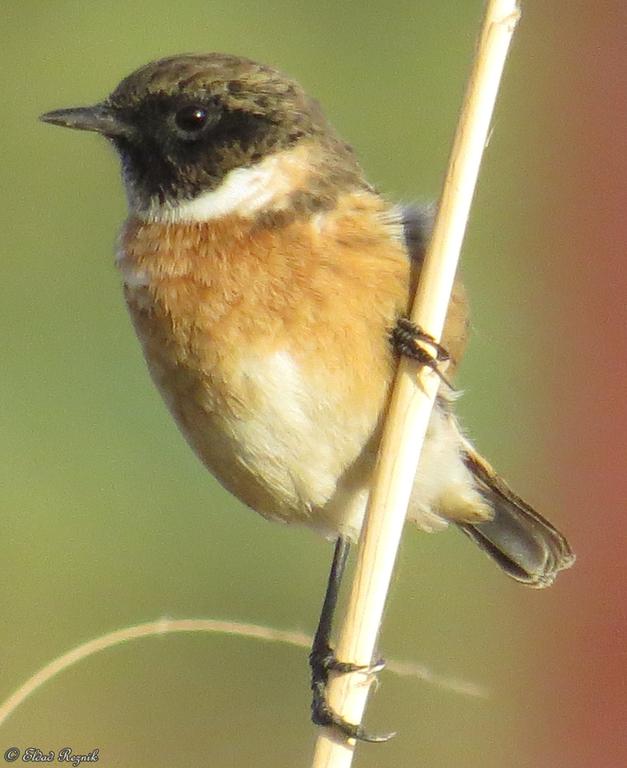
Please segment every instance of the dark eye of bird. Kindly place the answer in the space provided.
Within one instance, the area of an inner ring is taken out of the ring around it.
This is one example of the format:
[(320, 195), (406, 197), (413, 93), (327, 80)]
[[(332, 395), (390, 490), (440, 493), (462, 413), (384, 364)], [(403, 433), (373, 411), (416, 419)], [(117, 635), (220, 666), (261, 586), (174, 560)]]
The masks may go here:
[(191, 137), (196, 133), (200, 132), (206, 126), (208, 119), (208, 111), (204, 107), (197, 105), (188, 105), (177, 111), (175, 115), (175, 123), (178, 129)]

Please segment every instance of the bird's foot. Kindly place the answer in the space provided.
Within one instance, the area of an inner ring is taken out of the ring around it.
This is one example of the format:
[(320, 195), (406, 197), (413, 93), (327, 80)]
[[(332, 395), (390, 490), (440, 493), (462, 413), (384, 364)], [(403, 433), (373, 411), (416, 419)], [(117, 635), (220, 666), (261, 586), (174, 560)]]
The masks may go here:
[[(451, 359), (447, 350), (429, 334), (425, 332), (409, 319), (404, 317), (400, 317), (391, 333), (391, 342), (396, 354), (407, 357), (431, 368), (450, 389), (454, 389), (453, 385), (444, 375), (441, 369), (441, 363), (446, 363)], [(425, 348), (425, 344), (434, 349), (434, 354)]]
[(360, 665), (339, 661), (335, 656), (329, 645), (312, 650), (310, 657), (312, 700), (312, 720), (316, 725), (335, 728), (347, 738), (373, 743), (388, 741), (395, 735), (394, 733), (379, 735), (371, 735), (359, 724), (350, 723), (340, 716), (329, 706), (326, 695), (329, 672), (343, 673), (362, 672), (368, 675), (374, 675), (385, 667), (385, 662), (382, 658), (372, 665)]

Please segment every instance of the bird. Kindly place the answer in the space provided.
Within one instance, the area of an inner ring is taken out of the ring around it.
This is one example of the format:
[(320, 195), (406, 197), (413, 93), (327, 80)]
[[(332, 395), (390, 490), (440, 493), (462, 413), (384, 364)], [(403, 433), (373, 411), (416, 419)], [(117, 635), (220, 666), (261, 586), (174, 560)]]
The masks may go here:
[(45, 123), (102, 134), (119, 154), (129, 213), (120, 233), (117, 260), (126, 302), (150, 375), (187, 442), (214, 477), (239, 500), (269, 520), (306, 525), (335, 543), (331, 572), (310, 658), (313, 721), (355, 739), (384, 740), (341, 718), (326, 702), (326, 685), (330, 671), (348, 672), (353, 666), (336, 658), (331, 645), (332, 618), (348, 553), (361, 528), (385, 413), (399, 357), (408, 356), (439, 371), (442, 377), (413, 485), (407, 519), (425, 532), (456, 525), (515, 580), (535, 588), (546, 587), (575, 560), (565, 536), (509, 488), (466, 437), (453, 410), (457, 396), (451, 383), (465, 350), (469, 326), (468, 300), (460, 276), (456, 278), (440, 345), (407, 319), (432, 227), (433, 208), (392, 203), (369, 184), (352, 147), (336, 134), (319, 104), (296, 81), (271, 67), (237, 55), (211, 53), (175, 55), (146, 64), (125, 78), (107, 98), (91, 106), (54, 110), (40, 116)]

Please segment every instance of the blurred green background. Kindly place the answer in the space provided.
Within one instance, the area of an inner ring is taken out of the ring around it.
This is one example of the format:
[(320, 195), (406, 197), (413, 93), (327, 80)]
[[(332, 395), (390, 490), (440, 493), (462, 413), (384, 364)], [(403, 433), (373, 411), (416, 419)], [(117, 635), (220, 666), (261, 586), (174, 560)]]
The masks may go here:
[[(265, 2), (95, 2), (30, 0), (4, 3), (0, 75), (3, 90), (0, 308), (3, 334), (3, 373), (0, 379), (0, 562), (0, 701), (46, 662), (84, 641), (124, 626), (162, 617), (217, 617), (313, 631), (332, 552), (329, 544), (307, 531), (268, 524), (227, 495), (201, 467), (178, 433), (151, 384), (124, 307), (113, 259), (115, 237), (126, 210), (114, 152), (97, 136), (71, 134), (36, 122), (42, 110), (91, 103), (107, 94), (125, 74), (155, 57), (189, 51), (226, 50), (270, 63), (292, 75), (319, 98), (339, 132), (355, 146), (371, 181), (392, 198), (427, 201), (437, 197), (481, 17), (483, 2)], [(567, 465), (578, 408), (563, 405), (574, 351), (545, 329), (579, 309), (568, 286), (579, 199), (574, 182), (580, 127), (555, 117), (591, 25), (608, 26), (612, 8), (572, 16), (566, 25), (558, 12), (530, 2), (511, 54), (462, 259), (473, 306), (474, 338), (462, 372), (461, 414), (472, 438), (520, 492), (569, 532), (581, 552), (578, 517), (568, 509)], [(567, 649), (577, 630), (577, 585), (585, 562), (546, 593), (531, 593), (510, 582), (454, 531), (430, 537), (407, 529), (383, 627), (381, 649), (386, 657), (420, 662), (439, 673), (474, 681), (490, 692), (480, 700), (384, 673), (366, 717), (373, 731), (399, 730), (390, 745), (359, 748), (356, 766), (573, 766), (552, 726), (566, 710), (563, 684), (586, 664)], [(146, 639), (109, 650), (82, 662), (35, 693), (0, 730), (0, 756), (11, 745), (86, 752), (99, 746), (102, 767), (200, 765), (227, 767), (308, 766), (316, 732), (309, 722), (307, 653), (300, 649), (199, 633)]]

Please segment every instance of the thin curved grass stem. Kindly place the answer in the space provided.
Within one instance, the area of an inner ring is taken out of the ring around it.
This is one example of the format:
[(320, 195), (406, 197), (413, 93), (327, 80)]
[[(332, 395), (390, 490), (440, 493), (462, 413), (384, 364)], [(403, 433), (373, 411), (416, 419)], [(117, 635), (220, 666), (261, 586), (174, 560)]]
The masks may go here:
[[(308, 634), (298, 631), (282, 630), (261, 625), (214, 619), (175, 619), (163, 618), (156, 621), (144, 623), (120, 629), (88, 641), (63, 654), (44, 666), (23, 683), (10, 697), (0, 704), (0, 727), (25, 700), (54, 677), (75, 664), (99, 652), (120, 644), (134, 640), (161, 635), (186, 632), (205, 632), (230, 635), (270, 642), (278, 642), (301, 648), (310, 648), (312, 639)], [(387, 669), (401, 676), (418, 678), (435, 686), (468, 696), (483, 697), (487, 695), (484, 689), (473, 683), (437, 675), (424, 666), (393, 661), (388, 663)]]

